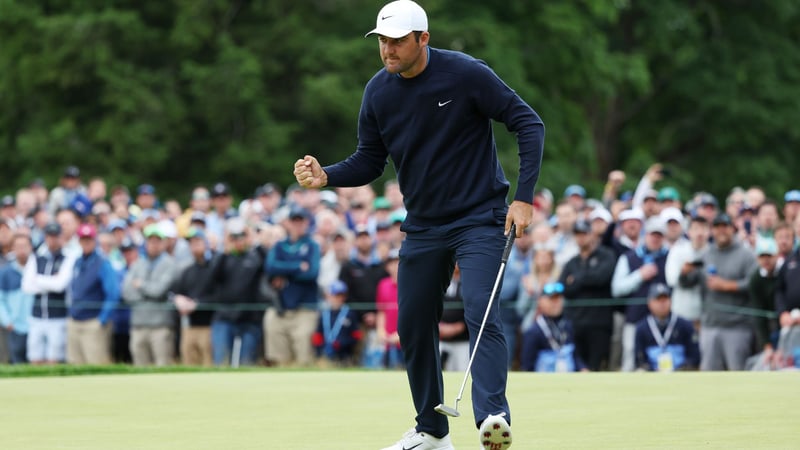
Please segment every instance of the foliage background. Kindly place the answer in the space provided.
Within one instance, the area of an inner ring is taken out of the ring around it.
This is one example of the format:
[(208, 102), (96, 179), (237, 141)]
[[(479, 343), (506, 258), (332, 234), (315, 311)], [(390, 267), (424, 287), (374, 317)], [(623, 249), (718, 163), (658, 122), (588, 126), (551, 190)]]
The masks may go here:
[[(384, 0), (0, 0), (0, 190), (10, 192), (39, 175), (53, 186), (66, 164), (77, 164), (86, 175), (102, 175), (111, 183), (155, 183), (163, 193), (186, 197), (192, 184), (227, 180), (239, 195), (248, 195), (256, 185), (273, 180), (285, 186), (292, 182), (291, 163), (308, 152), (328, 164), (348, 155), (356, 144), (356, 119), (363, 85), (381, 67), (374, 38), (364, 38)], [(629, 189), (649, 164), (658, 161), (674, 168), (671, 183), (685, 194), (702, 189), (724, 196), (733, 185), (762, 185), (772, 197), (799, 186), (794, 176), (799, 166), (800, 118), (800, 3), (792, 0), (754, 1), (668, 0), (658, 1), (420, 0), (430, 18), (433, 46), (462, 50), (485, 60), (542, 115), (547, 127), (545, 166), (539, 183), (559, 193), (568, 183), (581, 182), (598, 196), (608, 170), (619, 168), (629, 172)], [(501, 157), (510, 180), (516, 179), (516, 143), (500, 124), (496, 129)]]

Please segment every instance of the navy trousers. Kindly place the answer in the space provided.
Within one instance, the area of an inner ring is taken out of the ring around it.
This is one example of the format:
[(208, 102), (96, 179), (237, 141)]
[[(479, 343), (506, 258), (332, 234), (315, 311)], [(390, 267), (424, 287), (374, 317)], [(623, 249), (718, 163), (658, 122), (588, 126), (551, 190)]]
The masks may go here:
[[(506, 238), (502, 233), (506, 210), (494, 210), (480, 216), (472, 216), (444, 226), (430, 227), (403, 226), (407, 234), (401, 249), (398, 278), (399, 300), (398, 331), (404, 355), (409, 383), (416, 411), (417, 431), (441, 437), (449, 433), (447, 417), (436, 412), (433, 408), (444, 401), (443, 382), (438, 344), (439, 340), (438, 323), (442, 313), (444, 293), (448, 287), (456, 261), (460, 269), (465, 315), (472, 351), (496, 279)], [(506, 418), (510, 423), (510, 412), (505, 393), (507, 379), (508, 353), (500, 319), (499, 302), (495, 299), (491, 308), (471, 370), (473, 412), (477, 426), (490, 414), (507, 413)], [(451, 386), (447, 405), (452, 405), (459, 386)]]

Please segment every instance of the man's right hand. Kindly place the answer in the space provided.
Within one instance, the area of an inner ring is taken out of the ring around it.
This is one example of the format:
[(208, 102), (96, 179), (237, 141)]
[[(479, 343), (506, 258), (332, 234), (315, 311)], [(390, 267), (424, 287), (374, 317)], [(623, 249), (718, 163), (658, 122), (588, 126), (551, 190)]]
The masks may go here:
[(327, 175), (316, 158), (307, 154), (304, 158), (297, 160), (294, 166), (294, 174), (300, 186), (306, 188), (321, 188), (327, 185)]
[(652, 263), (643, 265), (640, 269), (640, 274), (643, 280), (648, 281), (655, 277), (658, 273), (658, 267)]

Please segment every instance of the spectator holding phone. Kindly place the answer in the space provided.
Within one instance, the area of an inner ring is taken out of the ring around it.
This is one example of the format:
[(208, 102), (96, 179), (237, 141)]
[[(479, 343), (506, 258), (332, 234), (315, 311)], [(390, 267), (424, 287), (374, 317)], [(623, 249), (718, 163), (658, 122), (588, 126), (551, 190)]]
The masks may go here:
[(695, 327), (699, 328), (702, 310), (703, 291), (701, 285), (685, 286), (679, 282), (680, 276), (688, 273), (703, 266), (703, 257), (708, 248), (710, 233), (710, 225), (703, 216), (695, 216), (691, 218), (687, 232), (688, 240), (680, 241), (671, 248), (668, 254), (665, 268), (666, 282), (672, 289), (672, 311), (677, 315), (693, 322)]

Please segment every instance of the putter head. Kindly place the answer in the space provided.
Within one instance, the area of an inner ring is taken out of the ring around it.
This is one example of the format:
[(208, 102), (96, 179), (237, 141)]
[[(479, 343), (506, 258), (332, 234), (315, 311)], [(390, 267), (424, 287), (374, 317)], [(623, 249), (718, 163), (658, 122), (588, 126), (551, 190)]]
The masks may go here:
[(453, 408), (450, 407), (443, 404), (439, 404), (434, 408), (436, 412), (450, 417), (454, 417), (455, 418), (460, 417), (460, 414), (457, 409)]

